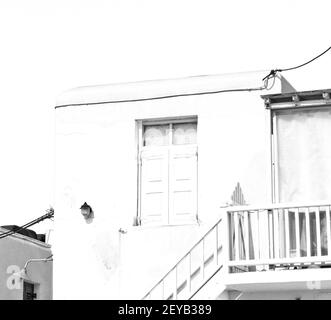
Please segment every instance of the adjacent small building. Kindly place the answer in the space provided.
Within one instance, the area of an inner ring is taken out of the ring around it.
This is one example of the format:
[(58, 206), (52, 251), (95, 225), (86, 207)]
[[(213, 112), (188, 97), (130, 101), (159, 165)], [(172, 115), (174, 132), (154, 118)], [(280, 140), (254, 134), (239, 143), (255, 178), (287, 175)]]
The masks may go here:
[[(31, 230), (19, 230), (17, 226), (5, 226), (0, 228), (0, 300), (50, 300), (53, 296), (53, 268), (51, 246), (45, 242), (45, 234), (37, 234)], [(17, 232), (2, 238), (2, 235), (6, 235), (10, 231), (17, 231)]]

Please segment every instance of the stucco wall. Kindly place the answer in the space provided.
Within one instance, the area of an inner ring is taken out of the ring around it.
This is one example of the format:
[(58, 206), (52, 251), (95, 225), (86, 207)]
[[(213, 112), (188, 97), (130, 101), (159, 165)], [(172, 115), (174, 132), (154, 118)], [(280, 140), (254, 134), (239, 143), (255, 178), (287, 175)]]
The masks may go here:
[[(259, 92), (236, 92), (231, 93), (139, 102), (73, 106), (56, 109), (56, 215), (54, 241), (54, 251), (57, 258), (55, 262), (54, 289), (55, 298), (140, 298), (146, 291), (199, 237), (221, 214), (219, 207), (229, 201), (237, 182), (241, 184), (245, 198), (251, 204), (270, 201), (268, 170), (268, 143), (266, 113)], [(163, 227), (132, 227), (133, 219), (137, 212), (137, 158), (136, 119), (145, 119), (185, 116), (196, 115), (198, 119), (198, 210), (200, 225)], [(80, 213), (79, 207), (86, 201), (93, 208), (95, 216), (91, 224), (87, 224)], [(246, 83), (239, 74), (238, 82), (242, 88)], [(81, 290), (83, 284), (88, 285), (89, 291)], [(261, 74), (256, 74), (257, 84), (261, 79)], [(125, 229), (126, 234), (118, 233), (119, 228)], [(273, 90), (279, 90), (278, 82)], [(232, 76), (231, 81), (236, 84)]]
[[(0, 252), (1, 256), (0, 261), (0, 300), (23, 300), (23, 285), (22, 280), (14, 274), (23, 268), (28, 259), (43, 259), (49, 257), (51, 254), (51, 250), (49, 246), (37, 241), (32, 240), (20, 235), (13, 235), (0, 240)], [(38, 294), (36, 299), (47, 300), (52, 299), (52, 285), (53, 267), (52, 262), (35, 262), (28, 264), (27, 270), (27, 276), (26, 280), (35, 284), (35, 292)], [(6, 231), (5, 229), (1, 229), (1, 233)]]

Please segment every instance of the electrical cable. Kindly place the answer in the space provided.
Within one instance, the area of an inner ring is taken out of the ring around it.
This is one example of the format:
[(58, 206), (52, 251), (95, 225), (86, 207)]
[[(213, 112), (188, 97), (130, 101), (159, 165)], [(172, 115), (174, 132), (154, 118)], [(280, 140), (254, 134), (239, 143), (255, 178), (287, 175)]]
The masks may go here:
[(211, 91), (207, 91), (188, 93), (177, 94), (160, 96), (150, 97), (145, 98), (129, 99), (117, 100), (97, 102), (83, 103), (70, 104), (60, 105), (56, 106), (55, 109), (60, 108), (69, 107), (69, 106), (92, 105), (115, 103), (120, 103), (135, 102), (146, 101), (166, 99), (173, 98), (191, 96), (209, 95), (214, 94), (233, 92), (245, 92), (258, 91), (267, 90), (268, 84), (268, 80), (275, 75), (268, 74), (267, 76), (263, 78), (263, 82), (264, 82), (263, 86), (259, 87), (251, 88), (246, 88), (230, 89)]
[(23, 225), (15, 230), (10, 230), (4, 233), (0, 234), (0, 239), (6, 238), (7, 237), (20, 231), (28, 228), (46, 219), (50, 219), (50, 218), (54, 217), (54, 209), (52, 208), (48, 210), (46, 214), (31, 221)]
[(330, 50), (331, 50), (331, 46), (324, 51), (315, 57), (308, 61), (304, 63), (293, 67), (282, 69), (275, 69), (271, 70), (269, 74), (265, 77), (262, 79), (264, 80), (271, 76), (275, 76), (277, 72), (284, 72), (294, 70), (302, 67), (314, 61), (326, 53)]
[(1, 239), (14, 234), (19, 232), (19, 231), (27, 229), (32, 226), (46, 219), (48, 217), (42, 218), (37, 219), (26, 224), (20, 227), (15, 230), (11, 230), (7, 232), (0, 235), (0, 239)]
[[(267, 84), (266, 89), (267, 91), (268, 89), (268, 91), (272, 89), (274, 87), (275, 83), (276, 76), (274, 75), (272, 76), (273, 80), (273, 81), (270, 87), (269, 88)], [(270, 79), (270, 78), (271, 77), (267, 78)]]
[(19, 232), (19, 231), (27, 229), (32, 226), (44, 220), (45, 218), (41, 219), (37, 219), (20, 227), (15, 230), (11, 230), (7, 232), (0, 235), (0, 239), (1, 239), (14, 234)]
[(278, 69), (274, 70), (277, 72), (278, 70), (279, 72), (288, 71), (292, 70), (297, 69), (306, 65), (312, 62), (320, 57), (330, 50), (331, 50), (331, 45), (329, 48), (324, 51), (323, 52), (312, 59), (302, 64), (297, 66), (284, 69)]
[(38, 219), (34, 220), (22, 226), (17, 228), (14, 232), (14, 230), (10, 230), (0, 235), (0, 238), (4, 236), (12, 234), (17, 232), (23, 229), (25, 229), (29, 227), (32, 223), (35, 223), (33, 222), (37, 220)]
[(266, 82), (271, 78), (273, 78), (275, 82), (275, 77), (278, 72), (283, 72), (292, 70), (297, 69), (306, 65), (312, 62), (320, 57), (330, 50), (331, 50), (331, 47), (330, 47), (312, 59), (302, 64), (293, 67), (282, 69), (273, 69), (261, 80), (265, 83), (263, 86), (255, 88), (243, 88), (223, 90), (209, 91), (195, 92), (191, 93), (187, 93), (168, 95), (152, 97), (132, 99), (128, 99), (107, 101), (84, 103), (65, 104), (56, 106), (55, 105), (55, 109), (60, 108), (72, 106), (91, 105), (105, 104), (114, 103), (120, 103), (135, 102), (156, 100), (173, 98), (190, 96), (194, 96), (215, 94), (231, 92), (247, 92), (256, 91), (269, 90), (273, 87), (274, 83), (272, 84), (271, 88), (268, 88), (268, 82)]

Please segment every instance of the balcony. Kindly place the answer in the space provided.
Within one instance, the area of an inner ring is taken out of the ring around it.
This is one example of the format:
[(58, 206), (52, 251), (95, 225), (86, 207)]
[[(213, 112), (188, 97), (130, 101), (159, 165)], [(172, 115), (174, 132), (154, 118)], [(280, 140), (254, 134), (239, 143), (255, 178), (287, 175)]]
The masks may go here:
[(313, 265), (323, 267), (328, 266), (331, 262), (330, 209), (330, 203), (321, 203), (323, 204), (279, 205), (273, 205), (260, 208), (244, 207), (231, 208), (227, 210), (229, 260), (228, 265), (230, 273), (278, 270), (299, 269), (307, 268)]
[(330, 214), (331, 202), (308, 204), (277, 204), (255, 207), (247, 206), (231, 207), (225, 208), (221, 218), (208, 231), (149, 292), (145, 295), (144, 299), (191, 299), (205, 297), (200, 295), (203, 290), (208, 291), (208, 296), (216, 298), (225, 290), (251, 291), (280, 290), (295, 290), (314, 289), (317, 280), (319, 288), (326, 289), (331, 289), (331, 231)]
[(331, 288), (330, 266), (331, 268), (330, 202), (325, 203), (305, 204), (286, 204), (255, 207), (234, 207), (227, 210), (228, 250), (227, 275), (223, 278), (228, 290), (249, 291), (327, 289)]

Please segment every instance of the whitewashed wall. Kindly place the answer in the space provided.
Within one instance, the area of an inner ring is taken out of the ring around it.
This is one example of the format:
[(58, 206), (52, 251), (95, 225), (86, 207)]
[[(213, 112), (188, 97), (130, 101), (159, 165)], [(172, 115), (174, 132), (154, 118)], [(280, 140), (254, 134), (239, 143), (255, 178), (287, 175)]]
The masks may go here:
[[(54, 239), (54, 250), (55, 254), (54, 293), (55, 298), (140, 298), (176, 261), (220, 215), (219, 207), (229, 201), (237, 182), (241, 184), (246, 201), (251, 204), (270, 201), (269, 157), (266, 111), (260, 95), (266, 92), (237, 92), (139, 102), (73, 106), (56, 109), (56, 184), (55, 188), (56, 202), (56, 215)], [(185, 116), (196, 115), (198, 119), (198, 208), (200, 225), (164, 227), (132, 227), (133, 219), (137, 212), (137, 141), (135, 120), (142, 119)], [(225, 84), (229, 78), (233, 87), (245, 87), (260, 86), (263, 72), (252, 76), (245, 83), (245, 74), (231, 75), (220, 77), (220, 83)], [(79, 207), (86, 201), (93, 208), (95, 216), (91, 224), (87, 224), (80, 213)], [(184, 80), (178, 81), (165, 81), (164, 86), (169, 89), (183, 86)], [(280, 92), (280, 84), (277, 79), (273, 92)], [(150, 96), (147, 85), (141, 95)], [(80, 98), (84, 101), (84, 90), (80, 89)], [(119, 228), (125, 229), (126, 234), (118, 233)], [(75, 103), (75, 98), (70, 97), (70, 103)]]

